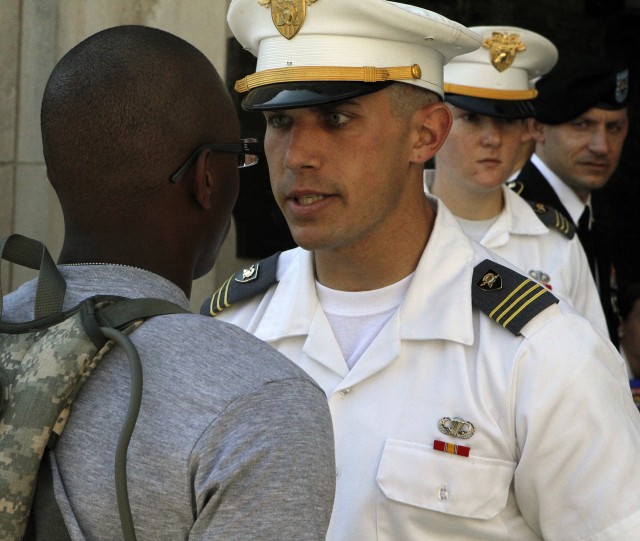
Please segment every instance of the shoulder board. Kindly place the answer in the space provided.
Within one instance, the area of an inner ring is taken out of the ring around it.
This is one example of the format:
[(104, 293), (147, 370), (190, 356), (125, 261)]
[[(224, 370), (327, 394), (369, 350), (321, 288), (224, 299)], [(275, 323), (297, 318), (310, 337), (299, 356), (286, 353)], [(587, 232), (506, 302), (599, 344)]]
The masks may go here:
[(511, 180), (513, 181), (508, 181), (506, 184), (508, 188), (509, 188), (516, 193), (516, 194), (521, 195), (524, 189), (524, 185), (522, 182), (515, 180)]
[(542, 203), (538, 203), (527, 200), (527, 202), (531, 207), (541, 221), (548, 227), (556, 230), (569, 239), (573, 238), (576, 232), (576, 228), (572, 221), (565, 216), (564, 214), (549, 206)]
[(280, 252), (278, 252), (235, 273), (226, 280), (202, 305), (200, 311), (202, 315), (215, 316), (236, 302), (250, 298), (265, 291), (277, 282), (276, 274), (277, 270), (277, 262)]
[(519, 335), (522, 328), (539, 313), (549, 306), (558, 302), (557, 298), (545, 287), (533, 280), (509, 268), (487, 259), (476, 266), (473, 273), (472, 286), (472, 302), (473, 306), (488, 315), (490, 319), (501, 325), (515, 335)]

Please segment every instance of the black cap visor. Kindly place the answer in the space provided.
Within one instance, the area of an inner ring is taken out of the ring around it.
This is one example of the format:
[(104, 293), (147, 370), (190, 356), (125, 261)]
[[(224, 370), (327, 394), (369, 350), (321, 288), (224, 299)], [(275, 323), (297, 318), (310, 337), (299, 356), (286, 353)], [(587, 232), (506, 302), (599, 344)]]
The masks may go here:
[(487, 116), (502, 118), (521, 119), (532, 117), (534, 114), (534, 100), (500, 100), (474, 97), (457, 94), (446, 93), (445, 96), (445, 101), (470, 112)]
[(251, 90), (242, 102), (242, 109), (246, 111), (258, 111), (301, 108), (321, 105), (372, 93), (387, 87), (396, 81), (388, 81), (373, 83), (343, 81), (339, 82), (332, 81), (324, 82), (297, 82), (277, 83), (256, 88)]

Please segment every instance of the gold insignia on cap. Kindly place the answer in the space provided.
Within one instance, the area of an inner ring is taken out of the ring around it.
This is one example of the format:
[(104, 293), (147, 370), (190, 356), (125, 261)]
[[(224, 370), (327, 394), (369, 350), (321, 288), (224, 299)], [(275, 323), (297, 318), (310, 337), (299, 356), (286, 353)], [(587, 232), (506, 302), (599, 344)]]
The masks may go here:
[(271, 15), (275, 26), (279, 33), (287, 39), (293, 38), (298, 32), (304, 23), (306, 15), (306, 7), (316, 2), (318, 0), (257, 0), (260, 5), (266, 7), (271, 7)]
[(477, 285), (480, 288), (486, 291), (496, 291), (502, 289), (502, 279), (499, 273), (492, 270), (488, 270)]
[(491, 61), (493, 66), (501, 73), (510, 67), (515, 59), (517, 53), (522, 52), (526, 50), (526, 45), (520, 39), (520, 35), (515, 33), (507, 34), (509, 33), (493, 32), (491, 38), (486, 38), (483, 42), (483, 46), (490, 50)]

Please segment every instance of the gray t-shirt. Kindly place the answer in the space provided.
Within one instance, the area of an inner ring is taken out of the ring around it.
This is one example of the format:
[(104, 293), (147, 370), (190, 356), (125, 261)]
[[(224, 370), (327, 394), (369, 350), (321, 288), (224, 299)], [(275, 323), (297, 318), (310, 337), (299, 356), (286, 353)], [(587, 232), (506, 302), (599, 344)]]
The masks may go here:
[[(335, 470), (332, 428), (326, 397), (309, 376), (269, 346), (235, 326), (194, 314), (155, 316), (130, 335), (142, 358), (144, 381), (141, 409), (128, 451), (127, 463), (129, 498), (138, 540), (324, 540), (333, 501)], [(122, 540), (113, 476), (116, 445), (129, 400), (129, 364), (123, 351), (118, 347), (106, 355), (73, 404), (70, 419), (52, 457), (56, 497), (73, 540)], [(172, 283), (148, 271), (116, 265), (60, 266), (67, 285), (64, 309), (72, 308), (85, 298), (98, 294), (167, 299), (187, 309), (190, 305), (184, 293)], [(3, 321), (33, 320), (34, 282), (30, 282), (4, 298)]]

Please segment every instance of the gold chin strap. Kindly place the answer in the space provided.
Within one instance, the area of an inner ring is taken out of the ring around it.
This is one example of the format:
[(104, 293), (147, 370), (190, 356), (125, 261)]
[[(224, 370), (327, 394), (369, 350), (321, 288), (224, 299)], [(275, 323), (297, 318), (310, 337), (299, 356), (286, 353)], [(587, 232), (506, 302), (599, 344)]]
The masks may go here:
[(236, 82), (234, 87), (237, 92), (243, 93), (255, 88), (274, 83), (314, 81), (355, 81), (372, 83), (393, 80), (420, 79), (422, 74), (420, 66), (415, 64), (410, 66), (380, 68), (367, 66), (361, 67), (315, 66), (305, 66), (285, 68), (277, 68), (266, 70), (249, 75)]
[(486, 88), (475, 87), (445, 83), (444, 88), (445, 93), (451, 93), (473, 97), (490, 99), (507, 100), (526, 100), (535, 98), (539, 92), (535, 89), (523, 90), (501, 90)]

